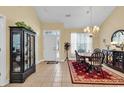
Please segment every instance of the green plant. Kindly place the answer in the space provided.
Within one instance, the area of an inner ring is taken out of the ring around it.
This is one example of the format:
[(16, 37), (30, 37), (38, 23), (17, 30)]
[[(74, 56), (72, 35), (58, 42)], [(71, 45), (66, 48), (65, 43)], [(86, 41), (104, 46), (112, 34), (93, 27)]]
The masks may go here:
[(68, 51), (70, 47), (70, 43), (69, 42), (65, 42), (64, 44), (64, 48), (67, 52)]
[(14, 24), (18, 27), (22, 27), (26, 28), (30, 30), (32, 30), (32, 28), (30, 26), (26, 25), (24, 21), (20, 21), (19, 23), (19, 21)]

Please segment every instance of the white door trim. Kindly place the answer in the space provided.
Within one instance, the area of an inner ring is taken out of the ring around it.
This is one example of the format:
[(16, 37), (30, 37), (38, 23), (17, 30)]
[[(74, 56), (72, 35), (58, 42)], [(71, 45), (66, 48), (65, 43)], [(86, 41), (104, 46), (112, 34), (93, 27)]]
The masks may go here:
[(0, 34), (2, 34), (2, 43), (1, 41), (2, 44), (1, 49), (2, 57), (1, 55), (2, 59), (2, 62), (0, 62), (0, 67), (1, 75), (0, 86), (4, 86), (5, 85), (10, 82), (9, 81), (8, 79), (7, 81), (7, 77), (6, 72), (7, 74), (6, 67), (6, 17), (1, 15), (0, 14), (0, 18), (4, 19), (1, 21), (3, 21), (2, 24), (3, 22), (2, 28), (2, 32), (1, 30), (2, 33), (1, 32)]
[[(48, 29), (43, 31), (43, 38), (44, 38), (45, 32), (59, 32), (59, 49), (58, 49), (58, 52), (59, 52), (59, 58), (56, 61), (60, 61), (60, 50), (61, 48), (60, 47), (62, 46), (60, 45), (62, 43), (60, 42), (60, 38), (61, 38), (61, 31), (60, 30), (50, 30), (50, 29)], [(45, 53), (45, 48), (44, 48), (44, 45), (43, 45), (44, 51), (43, 52), (44, 61), (51, 61), (51, 60), (47, 60), (45, 59), (44, 54)], [(43, 41), (43, 44), (44, 44), (44, 41)], [(43, 39), (43, 40), (45, 40)]]

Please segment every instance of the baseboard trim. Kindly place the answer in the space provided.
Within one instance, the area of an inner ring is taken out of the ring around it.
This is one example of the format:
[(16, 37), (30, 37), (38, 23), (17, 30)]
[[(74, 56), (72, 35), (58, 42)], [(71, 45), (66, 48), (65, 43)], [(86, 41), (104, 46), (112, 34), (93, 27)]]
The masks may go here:
[(2, 86), (2, 87), (7, 85), (8, 83), (9, 85), (9, 80), (5, 80), (4, 82), (0, 82), (0, 86)]

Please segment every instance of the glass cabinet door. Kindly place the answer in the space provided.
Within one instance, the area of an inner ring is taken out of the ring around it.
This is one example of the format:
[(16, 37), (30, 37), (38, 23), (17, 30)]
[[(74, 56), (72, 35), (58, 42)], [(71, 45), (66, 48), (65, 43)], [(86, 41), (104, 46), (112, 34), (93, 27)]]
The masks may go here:
[(24, 70), (26, 71), (30, 66), (30, 35), (27, 33), (25, 33), (24, 36)]
[(108, 55), (108, 59), (107, 60), (109, 61), (106, 63), (112, 66), (113, 66), (113, 52), (110, 52), (109, 50)]
[(21, 33), (17, 32), (13, 32), (12, 35), (12, 41), (13, 39), (12, 43), (13, 41), (12, 46), (12, 72), (21, 72), (21, 63), (22, 65), (21, 60)]
[(28, 68), (30, 68), (30, 50), (31, 42), (30, 35), (28, 33)]
[(31, 66), (33, 66), (34, 62), (34, 47), (35, 49), (34, 44), (34, 36), (31, 36)]
[(28, 66), (28, 36), (27, 38), (28, 34), (26, 32), (24, 35), (24, 70), (27, 70)]
[(114, 60), (114, 66), (122, 70), (123, 70), (123, 58), (124, 60), (123, 55), (124, 55), (123, 52), (115, 52), (114, 54), (114, 58), (115, 62)]

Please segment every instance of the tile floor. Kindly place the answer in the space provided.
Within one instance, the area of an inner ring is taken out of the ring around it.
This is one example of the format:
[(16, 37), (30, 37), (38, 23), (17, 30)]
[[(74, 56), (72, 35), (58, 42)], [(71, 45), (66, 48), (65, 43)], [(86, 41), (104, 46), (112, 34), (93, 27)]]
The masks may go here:
[[(36, 72), (29, 76), (24, 83), (12, 83), (7, 85), (7, 87), (102, 87), (102, 86), (106, 87), (113, 86), (113, 87), (117, 86), (117, 87), (121, 85), (99, 85), (83, 84), (72, 84), (69, 70), (68, 65), (66, 62), (61, 62), (57, 64), (46, 64), (45, 62), (41, 62), (41, 63), (37, 65)], [(124, 76), (124, 74), (120, 73), (119, 74), (123, 76)]]

